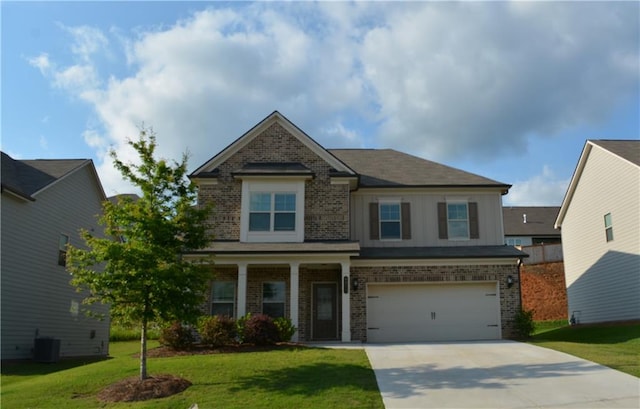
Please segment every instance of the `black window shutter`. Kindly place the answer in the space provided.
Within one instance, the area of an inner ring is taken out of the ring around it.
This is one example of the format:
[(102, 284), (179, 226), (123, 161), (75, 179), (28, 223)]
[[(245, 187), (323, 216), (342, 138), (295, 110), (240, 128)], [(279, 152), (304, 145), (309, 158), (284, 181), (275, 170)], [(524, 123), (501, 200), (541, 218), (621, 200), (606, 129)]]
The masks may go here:
[(411, 224), (410, 207), (410, 203), (401, 203), (401, 221), (402, 239), (407, 240), (411, 239)]
[(447, 210), (445, 202), (438, 202), (438, 221), (439, 239), (447, 239), (448, 235)]
[(478, 206), (477, 202), (471, 202), (467, 205), (469, 205), (469, 215), (470, 237), (472, 239), (478, 239), (479, 237), (478, 209)]
[(370, 227), (369, 225), (370, 233), (370, 240), (379, 240), (379, 218), (378, 203), (370, 203), (369, 205)]

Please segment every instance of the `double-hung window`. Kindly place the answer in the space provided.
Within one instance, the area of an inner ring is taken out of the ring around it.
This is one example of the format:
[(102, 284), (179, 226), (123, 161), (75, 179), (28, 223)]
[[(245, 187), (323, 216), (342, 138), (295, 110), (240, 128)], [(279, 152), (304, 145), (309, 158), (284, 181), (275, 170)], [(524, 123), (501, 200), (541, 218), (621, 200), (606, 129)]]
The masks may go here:
[(295, 231), (296, 209), (296, 193), (291, 193), (251, 192), (250, 197), (249, 231), (256, 232), (261, 231), (265, 232), (282, 231)]
[(613, 233), (612, 220), (611, 213), (607, 213), (604, 217), (605, 230), (606, 236), (606, 241), (608, 242), (613, 241)]
[(285, 291), (285, 282), (281, 281), (276, 282), (263, 282), (263, 303), (262, 307), (263, 313), (271, 317), (276, 318), (285, 316), (285, 300), (286, 296)]
[(234, 317), (235, 297), (235, 282), (215, 281), (212, 286), (212, 292), (211, 315)]
[(401, 211), (399, 203), (380, 203), (379, 208), (380, 216), (379, 214), (380, 226), (380, 239), (401, 239)]
[(448, 225), (449, 239), (469, 239), (469, 224), (467, 203), (447, 203), (447, 221)]
[(69, 243), (69, 236), (65, 234), (60, 234), (59, 240), (58, 259), (58, 265), (62, 266), (66, 266), (67, 247)]

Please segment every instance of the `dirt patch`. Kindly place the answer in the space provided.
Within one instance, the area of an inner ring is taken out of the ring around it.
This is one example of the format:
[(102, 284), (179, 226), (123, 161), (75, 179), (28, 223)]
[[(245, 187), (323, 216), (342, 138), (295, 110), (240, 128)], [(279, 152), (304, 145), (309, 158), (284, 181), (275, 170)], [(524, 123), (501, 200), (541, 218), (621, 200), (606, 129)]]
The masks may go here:
[(123, 402), (142, 401), (152, 399), (167, 397), (181, 392), (191, 386), (191, 382), (185, 379), (166, 374), (161, 374), (150, 377), (144, 380), (140, 380), (139, 377), (128, 378), (113, 384), (102, 390), (97, 396), (100, 401), (107, 402)]

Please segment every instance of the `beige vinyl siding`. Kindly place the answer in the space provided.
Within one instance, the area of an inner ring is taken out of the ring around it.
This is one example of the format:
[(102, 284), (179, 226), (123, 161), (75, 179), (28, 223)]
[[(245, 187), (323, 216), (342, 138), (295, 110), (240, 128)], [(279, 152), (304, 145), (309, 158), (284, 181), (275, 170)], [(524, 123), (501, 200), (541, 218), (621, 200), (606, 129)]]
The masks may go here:
[[(640, 245), (640, 169), (595, 145), (589, 155), (562, 224), (562, 237), (569, 306), (568, 317), (574, 312), (582, 323), (617, 320), (640, 319)], [(612, 215), (614, 241), (606, 242), (604, 217), (608, 212)]]
[[(35, 336), (53, 337), (61, 340), (60, 357), (75, 356), (104, 355), (108, 353), (109, 320), (99, 321), (85, 317), (81, 312), (75, 318), (70, 311), (72, 300), (81, 303), (82, 297), (69, 284), (70, 276), (64, 267), (58, 265), (58, 241), (61, 233), (68, 234), (71, 245), (82, 245), (78, 232), (81, 226), (99, 232), (96, 216), (101, 210), (101, 191), (97, 186), (90, 166), (85, 166), (35, 196), (36, 202), (24, 201), (6, 193), (2, 193), (2, 258), (1, 319), (2, 341), (2, 359), (30, 358)], [(106, 307), (102, 306), (94, 309), (103, 313), (109, 312)], [(95, 338), (90, 338), (91, 330), (95, 330)]]
[[(351, 240), (359, 240), (361, 247), (408, 247), (441, 246), (494, 245), (504, 245), (502, 218), (502, 198), (499, 192), (492, 192), (452, 190), (433, 190), (429, 191), (392, 189), (362, 189), (352, 194), (351, 207)], [(463, 240), (457, 241), (438, 238), (438, 213), (437, 204), (448, 198), (454, 198), (478, 203), (479, 239)], [(369, 214), (370, 204), (385, 199), (397, 199), (401, 202), (410, 203), (411, 217), (411, 240), (371, 240)]]

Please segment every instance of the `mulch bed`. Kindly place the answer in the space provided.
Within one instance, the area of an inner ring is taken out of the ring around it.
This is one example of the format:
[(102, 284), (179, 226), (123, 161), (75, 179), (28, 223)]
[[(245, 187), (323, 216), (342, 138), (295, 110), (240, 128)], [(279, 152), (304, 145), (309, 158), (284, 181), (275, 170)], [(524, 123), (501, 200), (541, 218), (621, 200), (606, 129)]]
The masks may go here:
[(206, 346), (197, 344), (188, 349), (182, 350), (177, 350), (164, 346), (154, 348), (147, 351), (147, 357), (151, 358), (181, 356), (194, 355), (221, 354), (232, 353), (255, 352), (260, 352), (296, 348), (302, 348), (307, 346), (299, 343), (289, 342), (282, 342), (274, 345), (270, 345), (258, 346), (250, 344), (226, 345), (228, 346), (214, 347)]
[(138, 376), (125, 379), (109, 386), (99, 392), (97, 396), (100, 401), (107, 402), (126, 402), (139, 401), (167, 397), (181, 392), (191, 386), (191, 382), (185, 379), (166, 374), (151, 376), (144, 380), (140, 380)]

